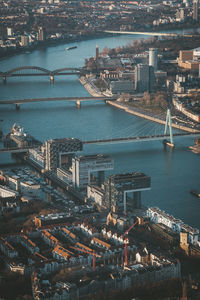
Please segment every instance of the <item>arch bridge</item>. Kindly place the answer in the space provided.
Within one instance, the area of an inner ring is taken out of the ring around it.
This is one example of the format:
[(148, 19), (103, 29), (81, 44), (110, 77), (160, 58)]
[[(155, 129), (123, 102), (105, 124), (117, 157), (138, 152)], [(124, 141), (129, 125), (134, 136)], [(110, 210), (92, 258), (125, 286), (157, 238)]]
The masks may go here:
[(19, 77), (38, 76), (47, 76), (50, 78), (50, 82), (53, 83), (54, 81), (54, 76), (65, 75), (79, 75), (85, 74), (86, 70), (85, 70), (82, 68), (72, 68), (74, 67), (68, 68), (70, 67), (55, 69), (57, 70), (49, 70), (41, 67), (35, 66), (22, 66), (20, 67), (14, 68), (4, 72), (0, 71), (0, 75), (4, 83), (6, 83), (8, 77)]

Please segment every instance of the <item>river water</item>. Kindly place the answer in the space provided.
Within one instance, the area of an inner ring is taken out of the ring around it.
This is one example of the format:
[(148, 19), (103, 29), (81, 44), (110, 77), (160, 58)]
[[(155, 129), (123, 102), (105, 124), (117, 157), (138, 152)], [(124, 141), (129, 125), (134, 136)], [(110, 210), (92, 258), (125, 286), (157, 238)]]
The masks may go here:
[[(176, 217), (193, 226), (200, 228), (200, 200), (190, 194), (190, 189), (200, 189), (200, 164), (199, 157), (188, 150), (188, 146), (194, 143), (193, 138), (180, 138), (175, 141), (176, 148), (164, 150), (161, 141), (154, 141), (137, 143), (84, 146), (84, 153), (90, 154), (95, 153), (105, 153), (111, 155), (115, 162), (115, 169), (108, 174), (115, 173), (141, 171), (151, 176), (152, 184), (151, 191), (142, 192), (142, 200), (145, 205), (152, 206), (158, 206)], [(163, 132), (163, 126), (134, 116), (100, 102), (83, 103), (81, 109), (76, 109), (75, 104), (71, 102), (51, 102), (22, 104), (19, 111), (16, 111), (14, 105), (0, 106), (0, 126), (4, 133), (8, 133), (15, 121), (24, 127), (26, 131), (42, 141), (52, 138), (75, 137), (85, 140), (100, 138), (109, 138), (136, 135), (144, 135)], [(0, 71), (5, 71), (16, 67), (28, 65), (38, 66), (52, 70), (65, 67), (82, 67), (86, 58), (94, 56), (96, 45), (101, 49), (106, 46), (110, 48), (124, 45), (142, 36), (122, 36), (103, 38), (56, 46), (14, 56), (0, 61)], [(87, 96), (87, 92), (78, 81), (76, 76), (57, 76), (54, 84), (50, 84), (48, 77), (16, 78), (8, 78), (6, 86), (0, 81), (0, 99), (14, 99), (39, 97), (68, 96)], [(10, 160), (9, 154), (1, 154), (0, 159), (2, 163)], [(69, 51), (65, 51), (65, 47), (77, 45), (76, 49)]]

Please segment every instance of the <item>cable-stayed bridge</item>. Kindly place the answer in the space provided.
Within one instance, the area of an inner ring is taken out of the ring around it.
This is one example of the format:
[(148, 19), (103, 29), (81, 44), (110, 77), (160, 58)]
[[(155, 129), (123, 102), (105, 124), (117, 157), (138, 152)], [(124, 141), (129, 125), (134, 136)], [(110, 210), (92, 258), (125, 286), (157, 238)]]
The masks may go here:
[[(115, 135), (105, 136), (104, 138), (100, 139), (82, 140), (83, 145), (90, 145), (95, 144), (99, 145), (114, 144), (118, 144), (138, 142), (158, 141), (160, 140), (170, 147), (174, 147), (174, 139), (186, 137), (200, 137), (200, 131), (194, 130), (191, 132), (178, 132), (172, 133), (172, 127), (171, 114), (168, 108), (165, 123), (164, 133), (161, 132), (162, 125), (152, 122), (150, 122), (147, 120), (143, 120), (143, 126), (140, 126), (140, 128), (134, 130), (135, 135), (127, 136), (128, 133), (127, 128), (131, 132), (133, 131), (133, 127), (132, 123), (129, 127), (126, 126), (120, 130), (118, 130), (118, 137)], [(6, 148), (0, 149), (0, 152), (20, 153), (27, 152), (29, 148), (34, 148), (34, 144), (32, 146), (20, 148), (19, 147), (11, 148)]]
[[(160, 135), (139, 136), (126, 137), (122, 138), (103, 139), (91, 140), (87, 141), (83, 141), (83, 144), (113, 144), (122, 143), (137, 142), (154, 141), (163, 140), (163, 141), (167, 139), (168, 137), (170, 140), (170, 136), (169, 134), (165, 135), (164, 134), (160, 134)], [(188, 133), (177, 133), (173, 134), (173, 138), (182, 137), (196, 137), (200, 136), (200, 132), (196, 133), (192, 133), (186, 132)]]

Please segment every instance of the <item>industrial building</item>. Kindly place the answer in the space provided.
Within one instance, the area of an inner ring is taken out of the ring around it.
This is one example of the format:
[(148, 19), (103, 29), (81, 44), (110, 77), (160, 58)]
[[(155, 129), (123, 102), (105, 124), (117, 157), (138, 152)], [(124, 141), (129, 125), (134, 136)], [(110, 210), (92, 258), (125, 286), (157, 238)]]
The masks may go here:
[(75, 152), (83, 150), (82, 149), (82, 143), (80, 140), (73, 138), (64, 138), (60, 139), (55, 139), (47, 140), (45, 143), (45, 152), (46, 154), (45, 169), (48, 170), (56, 171), (56, 169), (64, 165), (66, 167), (72, 166), (71, 165), (73, 155), (74, 156)]
[[(151, 181), (149, 176), (147, 176), (143, 173), (134, 172), (132, 173), (120, 174), (112, 175), (108, 177), (104, 184), (105, 188), (105, 206), (110, 210), (114, 212), (122, 212), (127, 213), (127, 209), (141, 208), (141, 191), (150, 190), (151, 185)], [(133, 199), (127, 197), (127, 193), (133, 193)]]
[(112, 170), (114, 166), (114, 162), (112, 158), (107, 155), (100, 154), (96, 155), (80, 156), (72, 159), (72, 181), (75, 187), (82, 189), (87, 187), (87, 185), (91, 183), (92, 179), (93, 181), (95, 180), (93, 172), (97, 172), (98, 173), (97, 180), (97, 185), (102, 185), (100, 184), (104, 182), (104, 175), (105, 171), (110, 170)]

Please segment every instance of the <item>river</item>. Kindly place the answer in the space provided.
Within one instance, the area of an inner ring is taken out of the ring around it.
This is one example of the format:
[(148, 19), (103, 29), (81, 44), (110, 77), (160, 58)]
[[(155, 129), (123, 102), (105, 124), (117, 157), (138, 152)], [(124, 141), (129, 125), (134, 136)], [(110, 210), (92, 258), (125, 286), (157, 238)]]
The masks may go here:
[[(158, 141), (111, 145), (92, 145), (84, 147), (84, 153), (104, 153), (112, 155), (116, 164), (113, 173), (140, 171), (151, 176), (152, 184), (151, 191), (142, 192), (142, 200), (145, 205), (152, 206), (158, 206), (176, 217), (193, 226), (200, 228), (200, 200), (190, 194), (190, 189), (200, 189), (199, 162), (199, 157), (188, 150), (188, 146), (194, 143), (192, 138), (180, 138), (175, 142), (176, 146), (174, 150), (169, 149), (164, 150), (162, 143)], [(20, 110), (16, 111), (14, 105), (0, 106), (0, 126), (4, 133), (8, 133), (15, 121), (24, 126), (25, 130), (42, 141), (52, 138), (67, 137), (76, 137), (83, 140), (129, 136), (139, 134), (159, 133), (163, 132), (163, 126), (134, 116), (100, 102), (84, 103), (80, 109), (76, 109), (75, 104), (71, 102), (46, 102), (42, 103), (31, 103), (22, 105)], [(82, 67), (86, 58), (94, 56), (96, 45), (101, 49), (106, 46), (110, 48), (124, 45), (141, 36), (125, 36), (121, 35), (116, 37), (103, 38), (56, 46), (10, 57), (0, 61), (0, 71), (5, 71), (16, 67), (28, 65), (38, 66), (52, 70), (64, 67)], [(0, 99), (12, 99), (55, 96), (84, 96), (88, 95), (87, 91), (83, 88), (75, 76), (57, 76), (54, 84), (50, 84), (48, 77), (16, 78), (8, 78), (6, 86), (0, 81)], [(1, 153), (0, 160), (5, 162), (10, 160), (10, 155)], [(70, 51), (64, 49), (75, 44), (77, 48)]]

